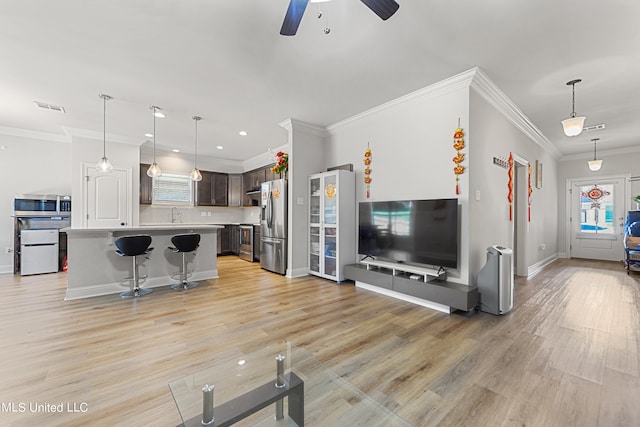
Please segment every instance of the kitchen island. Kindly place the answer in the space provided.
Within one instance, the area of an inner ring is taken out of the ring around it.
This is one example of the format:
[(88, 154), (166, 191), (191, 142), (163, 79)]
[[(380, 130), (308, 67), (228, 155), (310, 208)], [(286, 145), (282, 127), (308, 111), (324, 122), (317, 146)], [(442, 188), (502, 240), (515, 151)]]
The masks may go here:
[(225, 226), (202, 224), (159, 224), (134, 227), (104, 229), (68, 228), (61, 230), (68, 234), (68, 268), (66, 300), (86, 298), (95, 296), (119, 293), (129, 288), (129, 282), (123, 284), (121, 280), (132, 275), (131, 258), (118, 256), (115, 251), (114, 241), (120, 236), (147, 234), (152, 238), (151, 247), (155, 249), (148, 255), (149, 259), (139, 256), (139, 267), (140, 275), (148, 275), (147, 279), (142, 283), (142, 287), (149, 288), (168, 286), (176, 282), (170, 275), (179, 271), (182, 260), (181, 254), (175, 253), (167, 248), (172, 245), (171, 237), (177, 234), (196, 233), (201, 235), (200, 246), (187, 264), (191, 281), (213, 279), (218, 277), (217, 262), (217, 232)]

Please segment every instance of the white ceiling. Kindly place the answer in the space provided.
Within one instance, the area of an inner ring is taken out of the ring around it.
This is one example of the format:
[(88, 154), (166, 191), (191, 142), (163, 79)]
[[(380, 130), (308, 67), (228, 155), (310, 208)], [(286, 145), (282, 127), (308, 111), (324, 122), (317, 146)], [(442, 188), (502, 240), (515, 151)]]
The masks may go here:
[[(157, 146), (193, 151), (194, 134), (193, 114), (204, 117), (199, 126), (199, 153), (240, 161), (265, 153), (268, 148), (286, 144), (286, 132), (277, 124), (290, 117), (316, 125), (325, 126), (479, 65), (564, 155), (592, 152), (591, 138), (600, 138), (598, 150), (637, 147), (640, 130), (640, 2), (633, 0), (427, 0), (397, 0), (401, 9), (387, 21), (382, 21), (358, 0), (337, 0), (319, 5), (310, 3), (295, 38), (278, 35), (289, 0), (63, 0), (6, 1), (0, 14), (0, 127), (24, 129), (61, 135), (79, 130), (102, 136), (103, 119), (101, 92), (115, 97), (107, 105), (107, 135), (143, 140), (154, 124), (149, 105), (161, 106), (168, 117), (157, 120)], [(571, 87), (564, 84), (577, 77), (584, 81), (576, 86), (576, 113), (587, 116), (586, 126), (606, 123), (606, 129), (570, 138), (564, 136), (559, 122), (571, 114)], [(38, 109), (32, 100), (65, 106), (66, 115)], [(250, 135), (241, 138), (239, 130), (246, 130)], [(327, 36), (323, 30), (327, 25), (332, 29)], [(324, 17), (315, 18), (320, 7)]]

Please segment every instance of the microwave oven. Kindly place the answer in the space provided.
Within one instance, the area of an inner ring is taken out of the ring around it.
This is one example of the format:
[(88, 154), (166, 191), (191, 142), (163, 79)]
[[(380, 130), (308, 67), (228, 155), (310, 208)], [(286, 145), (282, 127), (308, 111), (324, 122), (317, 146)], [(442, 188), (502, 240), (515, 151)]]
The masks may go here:
[(36, 194), (16, 194), (14, 198), (14, 216), (71, 216), (71, 196), (66, 195)]

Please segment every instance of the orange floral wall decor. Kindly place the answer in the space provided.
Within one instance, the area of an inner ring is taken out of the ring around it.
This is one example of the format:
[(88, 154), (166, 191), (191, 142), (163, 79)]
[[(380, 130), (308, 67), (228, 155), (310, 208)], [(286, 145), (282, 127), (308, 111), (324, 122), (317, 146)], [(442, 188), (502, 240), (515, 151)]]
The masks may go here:
[(513, 189), (514, 167), (514, 161), (512, 153), (510, 153), (508, 161), (509, 166), (508, 171), (508, 191), (509, 213), (509, 218), (511, 222), (513, 219)]
[(456, 179), (456, 195), (460, 195), (459, 182), (459, 175), (464, 174), (465, 167), (460, 164), (464, 161), (465, 155), (460, 151), (465, 148), (464, 134), (463, 130), (460, 126), (460, 119), (458, 119), (458, 127), (455, 131), (453, 137), (454, 141), (453, 146), (457, 153), (455, 157), (452, 159), (456, 166), (453, 168)]
[(532, 168), (531, 163), (528, 163), (528, 222), (531, 222), (531, 196), (533, 192), (533, 189), (531, 184)]
[(366, 186), (366, 198), (370, 198), (370, 185), (372, 181), (371, 174), (371, 170), (370, 166), (372, 161), (372, 153), (368, 142), (367, 148), (364, 154), (364, 159), (363, 161), (365, 166), (364, 173), (364, 182)]

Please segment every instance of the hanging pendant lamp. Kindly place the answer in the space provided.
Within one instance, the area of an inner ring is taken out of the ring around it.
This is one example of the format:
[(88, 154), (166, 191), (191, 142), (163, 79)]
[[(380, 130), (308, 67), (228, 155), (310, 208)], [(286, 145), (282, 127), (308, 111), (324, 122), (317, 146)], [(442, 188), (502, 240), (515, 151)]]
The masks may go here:
[(153, 162), (147, 171), (147, 175), (153, 178), (161, 176), (162, 173), (156, 162), (156, 117), (164, 117), (164, 115), (160, 112), (160, 108), (156, 106), (151, 106), (150, 108), (153, 112)]
[(599, 139), (600, 138), (595, 138), (591, 140), (594, 144), (594, 159), (589, 161), (588, 162), (588, 166), (590, 171), (594, 172), (600, 170), (602, 165), (603, 161), (602, 159), (598, 160), (596, 158), (596, 144)]
[(104, 94), (99, 94), (98, 96), (103, 99), (103, 156), (96, 166), (97, 171), (107, 173), (114, 171), (112, 165), (106, 156), (106, 104), (107, 100), (111, 100), (112, 98), (111, 96)]
[(190, 174), (190, 179), (195, 182), (201, 181), (202, 177), (201, 173), (197, 167), (197, 159), (198, 135), (197, 131), (198, 121), (202, 119), (201, 117), (197, 116), (192, 117), (195, 122), (195, 147), (194, 164), (194, 168)]
[(572, 86), (572, 112), (570, 118), (561, 121), (563, 128), (564, 132), (566, 136), (576, 136), (580, 134), (583, 130), (584, 124), (586, 117), (582, 116), (580, 117), (576, 117), (575, 108), (575, 85), (583, 80), (579, 79), (576, 79), (565, 83), (568, 85)]

